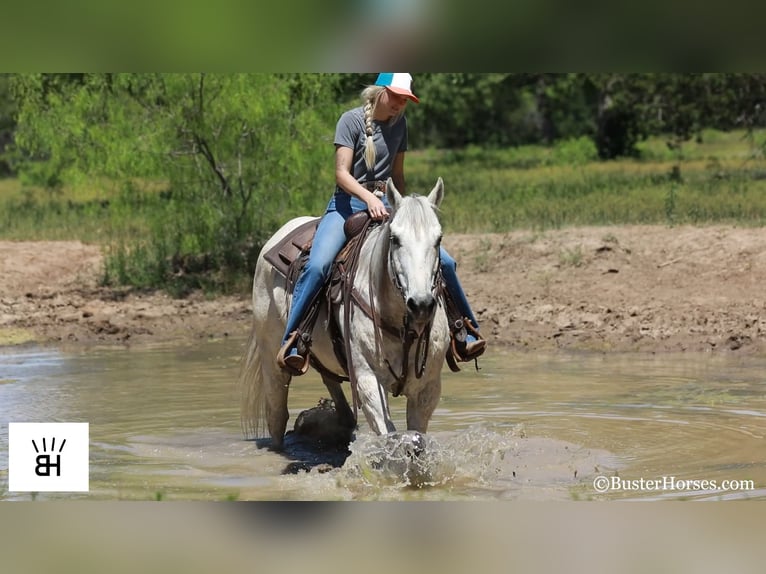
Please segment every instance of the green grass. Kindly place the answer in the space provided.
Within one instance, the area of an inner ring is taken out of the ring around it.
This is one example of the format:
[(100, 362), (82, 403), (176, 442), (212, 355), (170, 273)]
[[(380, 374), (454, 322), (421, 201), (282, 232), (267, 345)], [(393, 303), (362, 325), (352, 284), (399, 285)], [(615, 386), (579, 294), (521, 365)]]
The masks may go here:
[(581, 267), (583, 260), (583, 253), (581, 244), (574, 247), (574, 248), (562, 250), (559, 254), (559, 262), (562, 267)]
[[(640, 144), (641, 157), (603, 162), (594, 160), (595, 151), (587, 140), (566, 141), (553, 147), (531, 146), (487, 151), (474, 147), (461, 150), (425, 150), (409, 152), (407, 160), (408, 191), (427, 193), (440, 175), (445, 181), (446, 194), (441, 216), (448, 232), (500, 232), (520, 228), (541, 230), (575, 225), (662, 224), (733, 222), (749, 225), (763, 225), (766, 220), (766, 160), (763, 156), (765, 134), (759, 134), (750, 142), (743, 132), (728, 133), (705, 131), (702, 142), (687, 142), (680, 151), (669, 149), (661, 137)], [(107, 245), (120, 240), (120, 235), (141, 236), (149, 232), (148, 219), (162, 217), (168, 203), (161, 200), (161, 186), (146, 184), (128, 198), (125, 193), (98, 181), (76, 188), (53, 191), (23, 186), (18, 180), (0, 180), (0, 239), (74, 239)], [(333, 189), (328, 169), (326, 185), (317, 185), (316, 200), (307, 202), (321, 211)]]
[[(124, 195), (106, 183), (93, 183), (89, 185), (52, 190), (22, 185), (18, 179), (0, 179), (0, 238), (16, 240), (80, 240), (87, 243), (106, 244), (114, 239), (119, 228), (124, 233), (139, 234), (147, 232), (146, 217), (148, 213), (162, 208), (160, 200), (127, 201)], [(158, 187), (147, 185), (147, 190)], [(160, 197), (157, 193), (145, 195)]]
[[(407, 153), (406, 168), (409, 192), (427, 193), (441, 175), (446, 185), (441, 217), (446, 233), (480, 233), (527, 229), (537, 233), (566, 226), (638, 224), (707, 224), (724, 222), (758, 227), (766, 224), (766, 133), (759, 132), (748, 138), (744, 131), (725, 133), (705, 130), (700, 141), (687, 142), (679, 149), (669, 149), (664, 138), (654, 138), (639, 144), (639, 157), (598, 162), (592, 142), (583, 138), (559, 143), (551, 147), (531, 146), (504, 149), (418, 150)], [(0, 239), (25, 240), (75, 239), (104, 246), (110, 257), (104, 281), (154, 286), (166, 279), (172, 270), (168, 260), (181, 248), (185, 266), (203, 265), (212, 247), (194, 244), (194, 235), (182, 236), (174, 244), (152, 236), (152, 228), (174, 229), (183, 218), (217, 218), (215, 206), (208, 212), (184, 213), (182, 204), (169, 200), (163, 184), (155, 182), (134, 182), (128, 186), (94, 180), (85, 185), (52, 191), (22, 185), (17, 179), (0, 180)], [(312, 209), (311, 214), (321, 214), (334, 186), (330, 165), (312, 190), (305, 190), (298, 209)], [(562, 264), (577, 265), (577, 253), (562, 253)], [(301, 214), (287, 210), (284, 219)]]
[(448, 232), (501, 232), (516, 228), (545, 229), (577, 225), (662, 224), (733, 222), (750, 225), (763, 225), (766, 220), (766, 161), (763, 157), (763, 136), (757, 136), (755, 148), (742, 133), (707, 132), (702, 142), (687, 142), (680, 151), (670, 150), (661, 138), (643, 142), (639, 158), (608, 161), (581, 160), (589, 155), (587, 151), (560, 153), (560, 147), (571, 143), (551, 148), (518, 148), (506, 150), (487, 150), (483, 155), (477, 150), (411, 152), (407, 160), (408, 186), (409, 191), (426, 192), (440, 175), (445, 181), (445, 200), (442, 207), (442, 219)]

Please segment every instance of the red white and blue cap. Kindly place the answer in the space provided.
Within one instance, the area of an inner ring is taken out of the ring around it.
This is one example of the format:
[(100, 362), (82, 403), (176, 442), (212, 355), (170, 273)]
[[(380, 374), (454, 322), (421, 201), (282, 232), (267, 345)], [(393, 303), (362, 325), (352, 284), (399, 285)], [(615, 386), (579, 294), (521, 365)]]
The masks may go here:
[(419, 99), (412, 93), (412, 76), (408, 73), (380, 73), (377, 78), (375, 85), (384, 87), (396, 94), (406, 97), (416, 103), (419, 103)]

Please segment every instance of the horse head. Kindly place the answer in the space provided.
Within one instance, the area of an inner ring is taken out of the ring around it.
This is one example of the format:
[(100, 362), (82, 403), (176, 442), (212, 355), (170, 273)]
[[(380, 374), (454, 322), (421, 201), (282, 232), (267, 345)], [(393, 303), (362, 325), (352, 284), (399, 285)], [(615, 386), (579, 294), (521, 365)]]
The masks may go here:
[(402, 196), (390, 178), (387, 183), (386, 195), (392, 212), (389, 222), (389, 267), (392, 280), (403, 297), (406, 307), (406, 327), (420, 335), (433, 319), (437, 306), (436, 291), (439, 282), (440, 256), (440, 247), (442, 236), (442, 229), (437, 214), (437, 210), (443, 198), (444, 192), (443, 180), (439, 178), (436, 184), (427, 197), (415, 195)]

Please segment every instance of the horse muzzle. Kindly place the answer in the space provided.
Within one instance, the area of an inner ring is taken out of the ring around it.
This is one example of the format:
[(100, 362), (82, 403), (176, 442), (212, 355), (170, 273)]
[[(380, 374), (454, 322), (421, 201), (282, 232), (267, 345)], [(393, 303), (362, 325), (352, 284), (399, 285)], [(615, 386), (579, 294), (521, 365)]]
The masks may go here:
[(406, 301), (407, 313), (407, 325), (409, 329), (414, 330), (419, 336), (433, 319), (435, 314), (437, 303), (436, 298), (430, 293), (421, 295), (408, 297)]

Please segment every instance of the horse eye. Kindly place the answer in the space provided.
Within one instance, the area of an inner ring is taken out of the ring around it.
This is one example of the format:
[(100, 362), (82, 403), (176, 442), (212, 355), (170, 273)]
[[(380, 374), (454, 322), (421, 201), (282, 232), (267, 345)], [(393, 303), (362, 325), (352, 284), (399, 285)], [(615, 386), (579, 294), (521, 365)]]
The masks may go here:
[(400, 240), (398, 236), (392, 234), (390, 237), (390, 242), (392, 246), (396, 248), (400, 247), (401, 244)]

